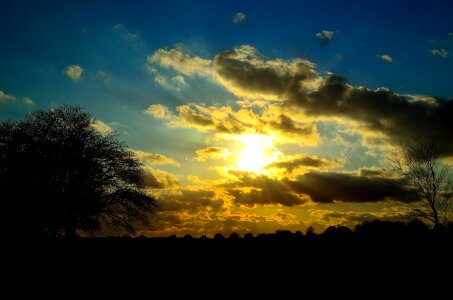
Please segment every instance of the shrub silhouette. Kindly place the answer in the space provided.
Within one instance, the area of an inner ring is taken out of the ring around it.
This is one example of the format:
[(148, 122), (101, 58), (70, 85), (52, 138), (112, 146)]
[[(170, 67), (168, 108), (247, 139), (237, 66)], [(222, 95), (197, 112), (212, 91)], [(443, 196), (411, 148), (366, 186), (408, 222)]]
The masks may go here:
[(240, 238), (239, 234), (235, 232), (233, 232), (229, 237), (229, 239), (234, 240), (239, 240)]
[(157, 202), (144, 191), (143, 172), (141, 165), (125, 145), (118, 141), (115, 134), (103, 134), (94, 129), (92, 116), (79, 107), (64, 105), (57, 108), (32, 112), (21, 122), (4, 121), (0, 125), (0, 188), (2, 195), (3, 215), (2, 219), (11, 236), (20, 237), (55, 237), (58, 232), (63, 232), (68, 237), (75, 237), (77, 230), (90, 231), (99, 229), (102, 224), (106, 223), (119, 226), (128, 231), (132, 231), (137, 222), (146, 223), (149, 215), (155, 210)]
[(244, 239), (251, 240), (254, 238), (253, 234), (249, 232), (244, 235)]
[(220, 233), (216, 233), (214, 237), (215, 240), (223, 240), (224, 238), (224, 236)]

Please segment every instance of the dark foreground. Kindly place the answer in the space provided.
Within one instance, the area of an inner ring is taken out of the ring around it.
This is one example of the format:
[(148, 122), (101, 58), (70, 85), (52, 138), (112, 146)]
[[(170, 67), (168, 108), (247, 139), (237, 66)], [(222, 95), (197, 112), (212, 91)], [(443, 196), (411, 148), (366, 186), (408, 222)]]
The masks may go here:
[[(342, 232), (333, 232), (320, 235), (299, 235), (286, 232), (252, 238), (204, 239), (174, 238), (81, 238), (73, 240), (62, 239), (44, 242), (20, 242), (2, 246), (7, 250), (3, 258), (4, 271), (13, 282), (23, 282), (45, 280), (55, 284), (73, 276), (79, 284), (92, 284), (101, 280), (145, 282), (155, 285), (162, 283), (192, 282), (202, 286), (221, 281), (225, 284), (249, 284), (253, 280), (265, 285), (273, 285), (279, 283), (301, 282), (307, 278), (321, 283), (325, 280), (344, 281), (354, 285), (358, 282), (373, 284), (395, 285), (407, 280), (417, 287), (417, 281), (424, 286), (431, 283), (451, 282), (446, 287), (451, 285), (453, 277), (453, 236), (451, 230), (412, 232), (397, 232), (393, 230), (385, 232), (369, 232), (365, 235)], [(226, 278), (232, 283), (224, 282), (222, 278)]]

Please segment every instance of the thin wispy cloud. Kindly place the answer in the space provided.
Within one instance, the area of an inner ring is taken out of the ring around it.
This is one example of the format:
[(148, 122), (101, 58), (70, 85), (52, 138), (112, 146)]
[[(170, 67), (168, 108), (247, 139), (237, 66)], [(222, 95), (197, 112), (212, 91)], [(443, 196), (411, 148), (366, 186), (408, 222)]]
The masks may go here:
[(32, 106), (34, 105), (34, 101), (30, 98), (28, 97), (24, 97), (23, 99), (23, 103), (27, 106)]
[(0, 90), (0, 103), (5, 103), (15, 101), (16, 97), (15, 97), (11, 95), (7, 94), (4, 92)]
[(450, 52), (442, 48), (440, 49), (434, 49), (430, 50), (431, 54), (435, 56), (438, 56), (444, 58), (448, 58), (450, 56)]

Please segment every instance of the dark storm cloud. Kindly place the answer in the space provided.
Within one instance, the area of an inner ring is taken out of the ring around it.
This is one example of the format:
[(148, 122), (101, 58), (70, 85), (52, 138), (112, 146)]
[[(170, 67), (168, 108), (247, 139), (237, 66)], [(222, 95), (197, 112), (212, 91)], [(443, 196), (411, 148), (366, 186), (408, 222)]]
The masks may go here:
[(393, 200), (401, 202), (411, 202), (415, 201), (398, 180), (381, 177), (375, 177), (371, 178), (344, 173), (324, 172), (311, 172), (299, 177), (297, 181), (287, 181), (286, 184), (295, 192), (309, 195), (314, 202), (325, 203), (333, 203), (334, 201), (347, 202), (375, 202), (389, 200)]
[(344, 78), (334, 75), (329, 75), (322, 86), (315, 92), (303, 94), (298, 92), (289, 96), (289, 103), (302, 107), (308, 115), (319, 116), (338, 116), (352, 119), (360, 122), (368, 130), (380, 132), (386, 134), (392, 141), (396, 142), (416, 134), (427, 137), (435, 137), (441, 144), (444, 154), (453, 154), (453, 123), (450, 119), (453, 114), (453, 100), (429, 99), (397, 94), (385, 89), (372, 90), (362, 87), (351, 87)]
[(287, 62), (279, 59), (271, 60), (263, 60), (258, 57), (255, 49), (250, 46), (243, 46), (231, 51), (223, 52), (217, 55), (214, 60), (213, 65), (215, 71), (227, 87), (238, 92), (249, 92), (253, 93), (274, 95), (278, 96), (295, 89), (297, 90), (301, 82), (316, 78), (317, 75), (313, 64), (306, 60), (301, 59), (297, 59)]
[(381, 215), (369, 213), (351, 212), (332, 212), (324, 214), (323, 218), (327, 220), (334, 219), (343, 219), (343, 220), (355, 223), (363, 223), (363, 222), (376, 220), (378, 219), (382, 221), (400, 221), (405, 219), (405, 215), (397, 214), (387, 214)]
[(257, 54), (255, 49), (249, 46), (244, 46), (234, 50), (218, 54), (214, 59), (213, 66), (223, 85), (234, 93), (240, 96), (265, 96), (283, 101), (288, 109), (296, 107), (302, 108), (306, 115), (319, 118), (336, 118), (357, 121), (365, 135), (368, 132), (383, 133), (394, 143), (416, 134), (425, 137), (433, 137), (440, 141), (443, 154), (453, 154), (453, 123), (451, 119), (453, 112), (453, 100), (439, 99), (433, 98), (398, 94), (386, 89), (380, 89), (372, 90), (365, 87), (355, 87), (349, 84), (345, 78), (332, 74), (322, 77), (317, 74), (314, 65), (305, 60), (298, 59), (290, 61), (263, 58)]
[(372, 177), (376, 176), (380, 176), (384, 174), (384, 170), (380, 169), (360, 169), (360, 176)]
[[(244, 172), (235, 172), (237, 177), (238, 181), (233, 184), (228, 184), (226, 187), (228, 191), (234, 198), (235, 203), (251, 206), (258, 204), (281, 204), (287, 206), (297, 205), (305, 203), (308, 195), (313, 202), (323, 203), (344, 202), (354, 202), (358, 203), (386, 201), (391, 200), (402, 202), (412, 202), (416, 201), (398, 180), (381, 177), (365, 177), (346, 173), (324, 172), (310, 172), (299, 177), (295, 180), (275, 180), (264, 175), (256, 176), (252, 174)], [(246, 187), (249, 189), (240, 189), (240, 187)]]

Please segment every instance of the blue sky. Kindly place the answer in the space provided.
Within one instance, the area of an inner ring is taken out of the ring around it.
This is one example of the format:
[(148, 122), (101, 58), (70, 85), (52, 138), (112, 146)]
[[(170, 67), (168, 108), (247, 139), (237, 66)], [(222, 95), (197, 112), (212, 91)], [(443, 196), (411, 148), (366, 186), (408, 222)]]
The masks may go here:
[[(168, 53), (151, 63), (148, 59), (160, 49), (186, 55), (193, 61), (202, 60), (213, 66), (218, 55), (247, 44), (260, 53), (254, 58), (263, 61), (277, 60), (289, 62), (300, 58), (313, 64), (319, 80), (326, 80), (330, 73), (344, 77), (352, 87), (365, 87), (371, 90), (384, 87), (396, 94), (451, 98), (453, 94), (453, 3), (449, 1), (274, 1), (267, 0), (203, 1), (4, 1), (0, 1), (0, 120), (23, 118), (27, 112), (39, 108), (47, 108), (65, 103), (83, 106), (97, 118), (118, 132), (131, 148), (176, 159), (180, 165), (148, 162), (155, 176), (173, 176), (179, 184), (162, 189), (162, 197), (181, 197), (183, 203), (185, 193), (198, 191), (219, 195), (228, 191), (220, 189), (219, 182), (210, 187), (186, 178), (197, 176), (201, 179), (228, 181), (217, 167), (233, 163), (194, 159), (197, 150), (212, 147), (226, 149), (234, 155), (238, 139), (224, 140), (218, 133), (177, 116), (178, 107), (186, 104), (232, 108), (237, 111), (242, 107), (258, 114), (267, 111), (273, 102), (267, 102), (266, 106), (247, 108), (236, 103), (241, 100), (255, 100), (241, 82), (239, 92), (232, 87), (233, 81), (225, 83), (225, 74), (207, 75), (201, 71), (188, 74), (180, 66), (170, 67), (163, 62)], [(333, 171), (356, 172), (362, 168), (382, 168), (385, 149), (367, 142), (371, 137), (347, 123), (323, 119), (297, 119), (293, 111), (291, 117), (300, 126), (314, 123), (321, 138), (316, 144), (301, 145), (294, 142), (275, 142), (275, 153), (280, 152), (282, 156), (313, 155), (335, 161), (339, 164)], [(265, 210), (294, 216), (294, 223), (284, 225), (275, 218), (264, 225), (241, 224), (245, 230), (270, 230), (280, 226), (301, 226), (299, 222), (323, 224), (308, 207), (288, 208), (277, 202), (275, 207), (257, 205), (254, 212), (246, 211), (230, 194), (224, 199), (234, 199), (223, 206), (228, 213), (266, 215)], [(164, 105), (172, 114), (161, 118), (154, 112), (144, 113), (152, 105)], [(82, 74), (71, 77), (67, 71), (72, 65), (83, 69)], [(375, 209), (367, 208), (367, 213), (383, 214), (381, 202)], [(389, 129), (381, 134), (391, 140), (396, 132)], [(193, 232), (200, 229), (180, 227), (178, 233)], [(237, 13), (243, 13), (243, 20), (232, 22)], [(318, 204), (317, 211), (333, 210)], [(167, 233), (170, 227), (162, 225), (161, 234)], [(254, 64), (236, 57), (242, 64)], [(353, 120), (364, 121), (356, 115)], [(201, 212), (193, 209), (192, 215)], [(199, 114), (209, 114), (198, 109)], [(360, 210), (361, 203), (353, 209)]]

